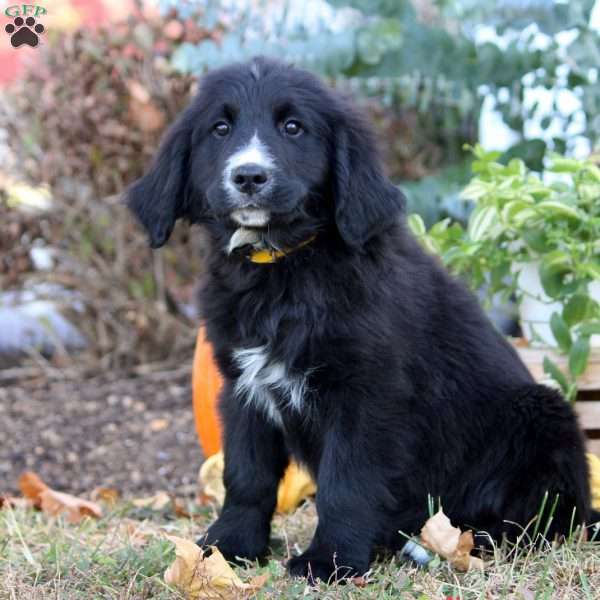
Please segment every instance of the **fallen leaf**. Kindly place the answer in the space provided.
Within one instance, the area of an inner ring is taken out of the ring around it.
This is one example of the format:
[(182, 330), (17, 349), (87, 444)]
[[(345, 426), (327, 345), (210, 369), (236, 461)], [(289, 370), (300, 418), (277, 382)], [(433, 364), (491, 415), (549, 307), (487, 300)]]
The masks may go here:
[(141, 508), (147, 508), (158, 511), (162, 510), (171, 504), (172, 500), (168, 492), (161, 490), (151, 497), (137, 498), (132, 500), (132, 504), (136, 507)]
[(33, 502), (34, 507), (41, 509), (43, 513), (49, 516), (57, 516), (63, 513), (70, 523), (79, 523), (84, 517), (88, 516), (98, 518), (102, 516), (102, 508), (97, 504), (72, 495), (54, 490), (45, 484), (38, 475), (32, 472), (24, 472), (19, 479), (19, 486), (24, 496)]
[(145, 544), (148, 540), (156, 537), (161, 531), (159, 528), (152, 524), (147, 522), (141, 522), (130, 519), (123, 519), (118, 525), (117, 533), (123, 538), (127, 539), (128, 542), (137, 546)]
[(357, 576), (350, 579), (350, 580), (356, 587), (363, 588), (367, 587), (369, 582), (367, 580), (364, 576)]
[(209, 556), (194, 542), (175, 536), (166, 536), (175, 546), (176, 559), (165, 571), (164, 578), (165, 583), (177, 589), (189, 600), (209, 599), (230, 600), (252, 594), (265, 585), (268, 576), (264, 575), (253, 578), (249, 583), (242, 582), (217, 548), (211, 546), (211, 552)]
[(85, 517), (88, 516), (99, 519), (102, 515), (102, 510), (100, 506), (95, 503), (77, 497), (69, 494), (49, 489), (41, 493), (41, 511), (50, 516), (56, 516), (60, 514), (65, 514), (68, 521), (73, 524), (78, 523)]
[(214, 497), (210, 496), (206, 494), (201, 490), (197, 493), (195, 500), (196, 502), (199, 506), (206, 506), (214, 503), (215, 501)]
[(474, 546), (474, 542), (472, 532), (463, 532), (458, 528), (452, 526), (450, 521), (440, 508), (435, 515), (427, 520), (421, 531), (421, 539), (423, 546), (447, 559), (457, 570), (464, 571), (472, 569), (483, 569), (484, 565), (483, 561), (479, 558), (471, 556), (470, 553)]
[(91, 499), (95, 501), (101, 501), (106, 503), (110, 505), (114, 505), (118, 500), (120, 498), (120, 494), (118, 490), (112, 488), (98, 487), (93, 490), (90, 495)]
[(0, 510), (6, 508), (33, 508), (34, 506), (33, 501), (28, 498), (24, 498), (9, 496), (0, 496)]
[(173, 497), (172, 500), (173, 506), (173, 510), (176, 516), (182, 518), (192, 518), (192, 514), (188, 511), (184, 502), (180, 499)]
[(23, 473), (19, 478), (18, 482), (19, 488), (24, 497), (31, 500), (37, 508), (41, 508), (41, 493), (49, 488), (36, 473), (28, 471)]
[(205, 460), (200, 469), (198, 478), (203, 494), (215, 500), (219, 505), (223, 504), (225, 496), (225, 489), (223, 481), (224, 461), (223, 451), (211, 456)]

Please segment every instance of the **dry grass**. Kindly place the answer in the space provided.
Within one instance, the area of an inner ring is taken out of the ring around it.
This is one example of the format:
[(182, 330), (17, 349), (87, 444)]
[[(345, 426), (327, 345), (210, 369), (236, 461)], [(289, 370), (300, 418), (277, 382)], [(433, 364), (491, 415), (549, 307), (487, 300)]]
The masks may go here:
[[(174, 558), (173, 548), (162, 534), (169, 533), (192, 539), (199, 535), (214, 516), (212, 508), (204, 508), (191, 520), (121, 504), (100, 521), (88, 521), (76, 526), (49, 520), (41, 514), (29, 510), (5, 509), (0, 514), (0, 599), (113, 599), (126, 600), (180, 598), (178, 594), (163, 583), (161, 575)], [(597, 545), (574, 539), (559, 547), (549, 546), (538, 552), (506, 548), (498, 549), (488, 564), (485, 572), (457, 573), (444, 562), (434, 559), (427, 568), (418, 568), (395, 557), (389, 557), (374, 564), (366, 587), (333, 584), (310, 588), (301, 580), (292, 580), (285, 575), (286, 558), (306, 545), (316, 523), (314, 506), (309, 502), (292, 516), (276, 518), (273, 535), (273, 556), (266, 565), (249, 564), (236, 569), (243, 579), (261, 573), (270, 574), (269, 582), (258, 594), (258, 598), (392, 599), (444, 599), (450, 597), (465, 599), (596, 599), (600, 597), (600, 552)]]

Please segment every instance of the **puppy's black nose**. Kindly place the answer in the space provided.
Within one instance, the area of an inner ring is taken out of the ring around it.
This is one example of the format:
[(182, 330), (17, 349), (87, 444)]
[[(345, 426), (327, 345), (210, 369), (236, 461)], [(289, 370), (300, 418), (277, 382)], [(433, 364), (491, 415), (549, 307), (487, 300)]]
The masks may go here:
[(266, 184), (269, 178), (267, 170), (263, 166), (252, 163), (237, 166), (231, 173), (231, 181), (239, 191), (245, 194), (253, 194), (259, 192)]

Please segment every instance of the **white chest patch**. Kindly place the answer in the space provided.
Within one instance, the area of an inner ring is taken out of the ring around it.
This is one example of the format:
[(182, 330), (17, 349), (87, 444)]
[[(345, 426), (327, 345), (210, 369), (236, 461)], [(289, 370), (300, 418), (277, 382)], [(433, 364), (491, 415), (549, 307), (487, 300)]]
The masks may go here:
[(260, 410), (275, 424), (279, 426), (283, 425), (280, 409), (275, 398), (275, 393), (282, 404), (298, 412), (302, 411), (304, 397), (307, 391), (306, 382), (306, 375), (290, 374), (283, 363), (270, 360), (266, 345), (258, 347), (234, 350), (233, 358), (241, 372), (235, 385), (235, 393), (247, 405), (251, 405)]

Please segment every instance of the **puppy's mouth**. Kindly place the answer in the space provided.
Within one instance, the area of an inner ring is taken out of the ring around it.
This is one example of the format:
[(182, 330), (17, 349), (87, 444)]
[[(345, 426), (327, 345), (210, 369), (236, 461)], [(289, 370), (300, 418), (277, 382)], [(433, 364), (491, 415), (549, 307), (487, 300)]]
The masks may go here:
[(270, 213), (266, 210), (258, 208), (242, 208), (234, 210), (230, 214), (231, 219), (243, 227), (252, 228), (264, 228), (269, 224), (270, 218)]

